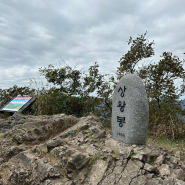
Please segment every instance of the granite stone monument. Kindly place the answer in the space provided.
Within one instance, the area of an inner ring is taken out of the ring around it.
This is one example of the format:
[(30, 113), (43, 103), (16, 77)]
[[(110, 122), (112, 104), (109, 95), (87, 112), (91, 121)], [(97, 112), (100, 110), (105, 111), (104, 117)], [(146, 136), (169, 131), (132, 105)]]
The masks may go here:
[(145, 87), (140, 77), (134, 74), (127, 74), (121, 78), (115, 89), (113, 96), (112, 103), (112, 129), (113, 137), (115, 140), (119, 140), (125, 142), (123, 143), (132, 144), (146, 144), (147, 135), (149, 120), (149, 108), (147, 96), (146, 92)]

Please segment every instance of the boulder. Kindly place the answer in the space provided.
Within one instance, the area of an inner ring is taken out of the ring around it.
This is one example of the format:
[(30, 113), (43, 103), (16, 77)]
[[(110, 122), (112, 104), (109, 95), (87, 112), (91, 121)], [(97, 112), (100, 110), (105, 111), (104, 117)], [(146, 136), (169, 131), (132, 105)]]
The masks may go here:
[(111, 132), (108, 128), (112, 122), (102, 117), (89, 116), (81, 118), (77, 118), (63, 114), (48, 116), (24, 116), (20, 114), (15, 114), (14, 117), (4, 120), (4, 124), (10, 127), (1, 129), (0, 149), (0, 184), (7, 185), (21, 185), (25, 184), (30, 185), (36, 184), (45, 185), (51, 184), (56, 185), (79, 185), (83, 184), (92, 185), (148, 185), (156, 184), (167, 185), (185, 185), (184, 179), (185, 177), (185, 162), (180, 160), (180, 153), (176, 152), (174, 156), (171, 151), (151, 145), (145, 145), (127, 144), (121, 141), (113, 140)]

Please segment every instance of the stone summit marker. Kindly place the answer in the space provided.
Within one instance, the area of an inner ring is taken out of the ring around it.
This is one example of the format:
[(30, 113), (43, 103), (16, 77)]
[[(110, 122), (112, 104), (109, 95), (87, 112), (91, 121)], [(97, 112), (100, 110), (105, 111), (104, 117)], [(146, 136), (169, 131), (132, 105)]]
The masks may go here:
[(127, 74), (121, 78), (115, 89), (113, 96), (112, 103), (112, 129), (113, 137), (115, 140), (119, 140), (125, 142), (123, 143), (132, 144), (146, 144), (147, 135), (149, 120), (149, 108), (147, 96), (146, 92), (145, 87), (141, 79), (141, 78), (134, 74)]

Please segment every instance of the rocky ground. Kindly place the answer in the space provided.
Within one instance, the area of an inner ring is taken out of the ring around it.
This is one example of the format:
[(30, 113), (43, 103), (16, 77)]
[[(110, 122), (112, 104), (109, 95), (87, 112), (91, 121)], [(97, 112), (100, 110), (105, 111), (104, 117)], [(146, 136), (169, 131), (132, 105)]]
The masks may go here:
[(100, 117), (91, 116), (79, 118), (62, 114), (50, 116), (26, 116), (16, 112), (14, 115), (4, 120), (0, 120), (0, 185), (82, 185), (80, 184), (89, 185), (185, 185), (185, 162), (181, 161), (179, 151), (174, 156), (170, 151), (150, 145), (129, 145), (122, 142), (113, 140), (110, 129), (110, 120)]

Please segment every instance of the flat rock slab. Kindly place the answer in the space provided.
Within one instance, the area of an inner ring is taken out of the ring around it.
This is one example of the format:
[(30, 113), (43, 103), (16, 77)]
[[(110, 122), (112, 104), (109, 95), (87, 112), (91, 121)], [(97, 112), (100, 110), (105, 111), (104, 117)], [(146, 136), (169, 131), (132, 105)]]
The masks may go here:
[(141, 78), (134, 74), (128, 74), (124, 76), (123, 76), (119, 82), (116, 87), (113, 95), (112, 106), (112, 129), (113, 137), (115, 140), (119, 140), (125, 142), (123, 143), (132, 144), (146, 144), (148, 126), (149, 122), (149, 109), (148, 100), (146, 92), (145, 87), (141, 79)]

